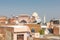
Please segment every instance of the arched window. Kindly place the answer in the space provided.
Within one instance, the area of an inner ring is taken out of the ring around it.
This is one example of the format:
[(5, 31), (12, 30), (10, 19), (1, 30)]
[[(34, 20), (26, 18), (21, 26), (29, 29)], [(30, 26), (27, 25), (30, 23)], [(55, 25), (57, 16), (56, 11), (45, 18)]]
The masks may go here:
[(36, 21), (36, 20), (32, 22), (34, 23), (38, 22)]
[(24, 20), (23, 20), (19, 23), (28, 23)]
[(34, 27), (33, 29), (32, 27), (31, 32), (34, 33), (35, 31)]

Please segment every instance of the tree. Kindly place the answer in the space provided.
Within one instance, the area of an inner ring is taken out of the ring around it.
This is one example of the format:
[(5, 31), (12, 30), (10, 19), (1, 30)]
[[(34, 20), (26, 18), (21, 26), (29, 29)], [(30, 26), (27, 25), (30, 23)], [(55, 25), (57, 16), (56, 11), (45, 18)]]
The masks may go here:
[(44, 29), (42, 29), (39, 31), (40, 35), (44, 35)]

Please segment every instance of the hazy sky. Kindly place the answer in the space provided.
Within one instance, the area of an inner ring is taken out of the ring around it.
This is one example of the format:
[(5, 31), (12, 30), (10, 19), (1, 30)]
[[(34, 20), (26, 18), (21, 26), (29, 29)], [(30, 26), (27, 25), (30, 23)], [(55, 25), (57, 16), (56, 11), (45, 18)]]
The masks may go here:
[(33, 12), (37, 12), (42, 20), (44, 15), (45, 15), (47, 19), (48, 20), (52, 18), (60, 18), (60, 0), (0, 0), (0, 16), (5, 16), (12, 17), (10, 16), (14, 14), (15, 15), (19, 15), (23, 13), (29, 14), (30, 16)]

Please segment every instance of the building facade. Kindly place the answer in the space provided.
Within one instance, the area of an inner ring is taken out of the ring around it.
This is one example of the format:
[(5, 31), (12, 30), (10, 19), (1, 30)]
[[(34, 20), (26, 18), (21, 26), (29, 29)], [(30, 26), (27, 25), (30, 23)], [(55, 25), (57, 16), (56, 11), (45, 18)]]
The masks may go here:
[[(25, 14), (21, 15), (20, 15), (16, 17), (8, 18), (4, 16), (2, 17), (0, 17), (0, 36), (1, 34), (0, 38), (4, 38), (0, 40), (9, 40), (7, 39), (12, 40), (29, 40), (30, 34), (32, 38), (39, 38), (39, 36), (40, 24), (37, 24), (37, 22), (35, 18), (35, 16), (31, 16)], [(2, 30), (3, 30), (3, 31), (2, 32)]]

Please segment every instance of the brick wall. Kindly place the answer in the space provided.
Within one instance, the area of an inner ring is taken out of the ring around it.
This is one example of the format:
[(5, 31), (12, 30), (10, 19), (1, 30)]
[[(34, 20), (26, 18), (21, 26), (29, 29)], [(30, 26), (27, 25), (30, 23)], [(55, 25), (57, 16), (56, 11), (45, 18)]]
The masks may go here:
[(56, 35), (59, 35), (59, 27), (54, 27), (53, 29), (53, 33)]
[[(0, 40), (7, 40), (10, 38), (11, 40), (11, 38), (9, 34), (12, 34), (11, 36), (13, 37), (13, 33), (14, 29), (9, 27), (0, 27), (0, 38), (3, 38), (1, 39)], [(8, 32), (9, 32), (9, 33), (8, 34)], [(9, 35), (9, 38), (8, 37)], [(12, 39), (13, 39), (14, 38), (12, 38)]]
[(41, 26), (39, 25), (41, 24), (26, 24), (30, 29), (30, 31), (33, 27), (35, 30), (35, 32), (39, 32)]

